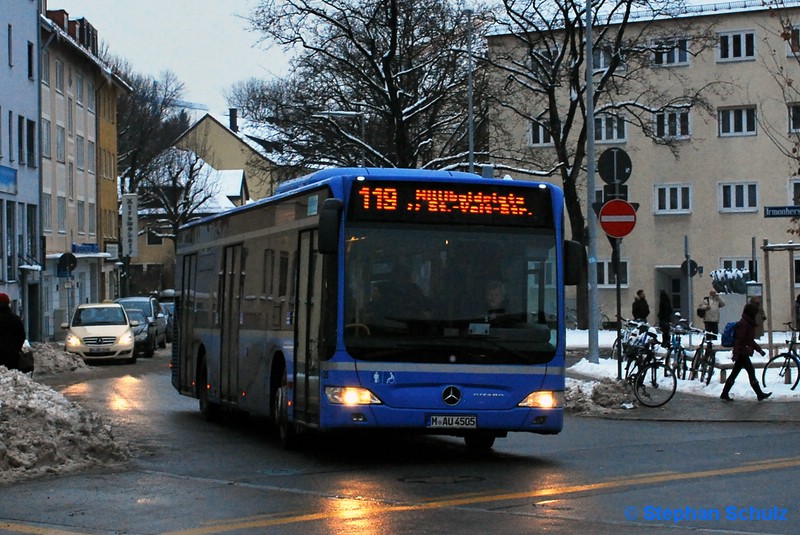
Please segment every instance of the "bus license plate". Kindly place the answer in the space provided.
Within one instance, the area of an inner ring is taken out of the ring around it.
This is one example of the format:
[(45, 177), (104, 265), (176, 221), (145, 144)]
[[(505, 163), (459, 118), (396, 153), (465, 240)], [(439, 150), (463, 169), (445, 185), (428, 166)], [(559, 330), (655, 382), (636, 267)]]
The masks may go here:
[(459, 416), (437, 415), (432, 415), (430, 418), (428, 428), (477, 428), (477, 416)]

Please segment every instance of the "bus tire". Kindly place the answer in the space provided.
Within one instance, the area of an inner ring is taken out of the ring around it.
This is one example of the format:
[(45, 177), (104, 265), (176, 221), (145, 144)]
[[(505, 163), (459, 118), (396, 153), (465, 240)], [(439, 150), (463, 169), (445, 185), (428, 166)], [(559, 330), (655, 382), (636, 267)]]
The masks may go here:
[(281, 366), (279, 369), (275, 370), (280, 378), (280, 381), (274, 384), (272, 394), (272, 418), (273, 422), (276, 427), (278, 436), (281, 446), (285, 449), (291, 449), (295, 446), (296, 440), (296, 432), (293, 424), (288, 421), (288, 382), (287, 373), (285, 367)]
[(476, 432), (465, 435), (464, 439), (467, 449), (474, 451), (487, 451), (492, 448), (496, 438), (495, 435), (487, 432)]
[(216, 421), (219, 417), (221, 410), (221, 406), (209, 400), (207, 384), (208, 384), (207, 366), (204, 357), (201, 357), (198, 370), (197, 387), (197, 394), (200, 413), (206, 421)]

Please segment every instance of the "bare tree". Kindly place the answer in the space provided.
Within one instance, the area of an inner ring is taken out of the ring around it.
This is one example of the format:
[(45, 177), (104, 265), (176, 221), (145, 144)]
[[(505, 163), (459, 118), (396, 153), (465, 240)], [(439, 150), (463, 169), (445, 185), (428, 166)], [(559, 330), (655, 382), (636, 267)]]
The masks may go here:
[(138, 193), (142, 183), (158, 172), (158, 157), (164, 150), (172, 145), (177, 137), (190, 127), (190, 118), (177, 102), (181, 98), (184, 86), (171, 71), (166, 71), (157, 79), (128, 71), (124, 76), (132, 87), (132, 93), (122, 97), (118, 103), (118, 150), (120, 182), (121, 193)]
[[(446, 0), (343, 0), (336, 2), (321, 0), (262, 0), (249, 16), (252, 26), (274, 44), (298, 50), (289, 77), (269, 82), (252, 80), (236, 85), (229, 100), (242, 111), (242, 117), (261, 128), (261, 144), (280, 152), (284, 161), (300, 166), (327, 165), (357, 165), (363, 160), (369, 165), (388, 167), (457, 167), (467, 160), (466, 92), (467, 88), (466, 19), (459, 9)], [(479, 133), (487, 109), (480, 104), (484, 78), (477, 69), (475, 75), (476, 129)], [(478, 142), (477, 153), (486, 148)]]
[(143, 231), (153, 232), (159, 237), (171, 240), (174, 246), (179, 227), (203, 215), (215, 212), (214, 200), (220, 191), (219, 173), (192, 151), (174, 148), (170, 148), (161, 152), (153, 161), (154, 172), (148, 175), (140, 184), (140, 212), (149, 222), (149, 228)]

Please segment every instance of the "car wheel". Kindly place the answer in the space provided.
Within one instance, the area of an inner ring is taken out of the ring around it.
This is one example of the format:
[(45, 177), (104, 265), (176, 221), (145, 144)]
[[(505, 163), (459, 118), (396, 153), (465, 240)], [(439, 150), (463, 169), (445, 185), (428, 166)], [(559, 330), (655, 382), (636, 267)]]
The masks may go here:
[(166, 333), (167, 332), (163, 333), (162, 338), (158, 345), (160, 349), (161, 348), (166, 348), (167, 342), (166, 337)]
[(144, 356), (147, 358), (152, 358), (154, 357), (155, 349), (155, 343), (154, 339), (151, 339), (150, 342), (149, 346), (145, 352)]

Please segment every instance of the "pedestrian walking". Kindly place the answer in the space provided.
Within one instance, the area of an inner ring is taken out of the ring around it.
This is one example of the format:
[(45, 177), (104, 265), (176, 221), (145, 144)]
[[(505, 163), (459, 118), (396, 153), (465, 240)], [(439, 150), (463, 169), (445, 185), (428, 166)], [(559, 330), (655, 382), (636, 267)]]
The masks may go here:
[(660, 293), (658, 313), (657, 316), (659, 323), (659, 328), (662, 334), (662, 347), (669, 349), (671, 322), (672, 324), (673, 308), (671, 300), (666, 290), (661, 289)]
[(10, 310), (10, 299), (8, 295), (4, 293), (0, 293), (0, 364), (9, 369), (17, 369), (20, 355), (26, 336), (24, 325), (21, 319)]
[(755, 370), (750, 358), (755, 350), (763, 356), (765, 352), (755, 339), (756, 323), (756, 318), (759, 308), (758, 304), (750, 302), (744, 306), (742, 316), (737, 324), (734, 338), (733, 355), (734, 364), (730, 374), (725, 383), (720, 398), (725, 401), (733, 401), (729, 394), (739, 373), (743, 369), (747, 372), (751, 387), (756, 394), (758, 401), (766, 399), (770, 396), (772, 392), (764, 393), (761, 389), (755, 374)]
[(639, 289), (632, 304), (632, 316), (634, 320), (647, 323), (650, 311), (648, 302), (647, 302), (645, 293), (643, 289)]
[(703, 311), (704, 330), (718, 334), (719, 332), (720, 308), (724, 307), (725, 303), (715, 290), (711, 289), (707, 297), (704, 298), (701, 304), (697, 307), (699, 311)]

